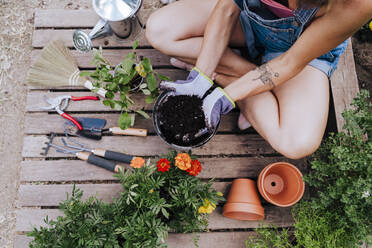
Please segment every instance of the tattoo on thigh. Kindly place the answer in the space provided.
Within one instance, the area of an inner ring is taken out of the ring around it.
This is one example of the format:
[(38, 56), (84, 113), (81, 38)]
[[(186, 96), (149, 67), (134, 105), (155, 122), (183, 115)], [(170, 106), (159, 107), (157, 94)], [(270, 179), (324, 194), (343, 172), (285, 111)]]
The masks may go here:
[(273, 72), (270, 67), (266, 64), (264, 64), (256, 69), (260, 75), (256, 78), (252, 80), (259, 80), (265, 85), (267, 85), (271, 87), (274, 87), (275, 85), (273, 81), (273, 77), (279, 77), (279, 73), (277, 72)]

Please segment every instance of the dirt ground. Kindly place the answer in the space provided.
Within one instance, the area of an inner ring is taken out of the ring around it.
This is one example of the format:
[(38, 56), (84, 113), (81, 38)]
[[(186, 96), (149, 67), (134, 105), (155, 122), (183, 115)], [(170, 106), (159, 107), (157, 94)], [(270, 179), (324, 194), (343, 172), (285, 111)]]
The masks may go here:
[[(90, 8), (90, 0), (0, 0), (0, 111), (0, 156), (1, 160), (0, 165), (0, 247), (13, 247), (13, 232), (15, 225), (15, 218), (14, 211), (16, 203), (16, 195), (19, 182), (19, 170), (23, 140), (24, 115), (26, 94), (26, 85), (24, 80), (25, 74), (30, 64), (31, 38), (33, 27), (33, 13), (35, 8), (52, 8), (83, 9)], [(353, 44), (355, 51), (356, 66), (361, 86), (371, 91), (372, 81), (372, 42), (359, 42), (358, 39), (354, 39)], [(146, 0), (144, 4), (153, 5), (156, 0)]]

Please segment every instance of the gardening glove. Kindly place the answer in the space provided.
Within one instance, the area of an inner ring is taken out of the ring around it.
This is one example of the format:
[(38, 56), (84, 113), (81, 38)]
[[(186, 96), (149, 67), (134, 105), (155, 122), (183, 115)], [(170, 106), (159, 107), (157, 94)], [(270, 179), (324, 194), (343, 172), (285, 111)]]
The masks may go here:
[(186, 80), (178, 80), (174, 82), (170, 82), (164, 81), (160, 84), (160, 88), (162, 89), (174, 91), (176, 96), (177, 95), (188, 95), (190, 96), (195, 95), (199, 97), (200, 98), (202, 98), (208, 89), (213, 85), (213, 81), (201, 72), (198, 68), (194, 67), (190, 72)]
[(218, 87), (217, 87), (208, 95), (207, 95), (203, 101), (202, 109), (203, 109), (206, 120), (206, 124), (208, 129), (210, 130), (214, 130), (217, 126), (220, 120), (221, 113), (222, 114), (226, 114), (232, 110), (235, 106), (235, 104), (233, 100), (227, 94), (222, 88)]

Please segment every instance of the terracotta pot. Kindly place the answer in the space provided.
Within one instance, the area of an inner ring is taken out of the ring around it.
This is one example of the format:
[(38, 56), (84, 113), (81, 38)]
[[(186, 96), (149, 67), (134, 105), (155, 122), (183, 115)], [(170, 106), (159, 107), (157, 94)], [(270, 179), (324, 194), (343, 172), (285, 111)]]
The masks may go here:
[(227, 202), (224, 206), (223, 211), (223, 216), (234, 219), (241, 220), (262, 220), (264, 217), (264, 210), (259, 199), (254, 180), (248, 179), (235, 179), (232, 184), (228, 197)]
[(285, 162), (279, 162), (268, 165), (261, 172), (258, 178), (257, 182), (257, 186), (262, 197), (267, 201), (273, 204), (281, 207), (285, 207), (292, 206), (300, 200), (304, 193), (305, 185), (302, 179), (302, 173), (293, 165), (289, 163)]

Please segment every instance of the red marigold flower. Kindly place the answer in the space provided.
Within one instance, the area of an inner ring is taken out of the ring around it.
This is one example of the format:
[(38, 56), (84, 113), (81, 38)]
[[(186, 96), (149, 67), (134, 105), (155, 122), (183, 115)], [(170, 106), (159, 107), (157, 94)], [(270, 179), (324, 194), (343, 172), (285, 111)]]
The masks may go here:
[(202, 169), (201, 163), (197, 160), (196, 159), (191, 161), (191, 167), (186, 171), (190, 174), (188, 175), (197, 176), (199, 174)]
[(170, 166), (170, 161), (167, 159), (163, 159), (165, 158), (161, 159), (158, 161), (157, 162), (157, 168), (158, 168), (157, 170), (161, 172), (165, 172), (169, 170)]

